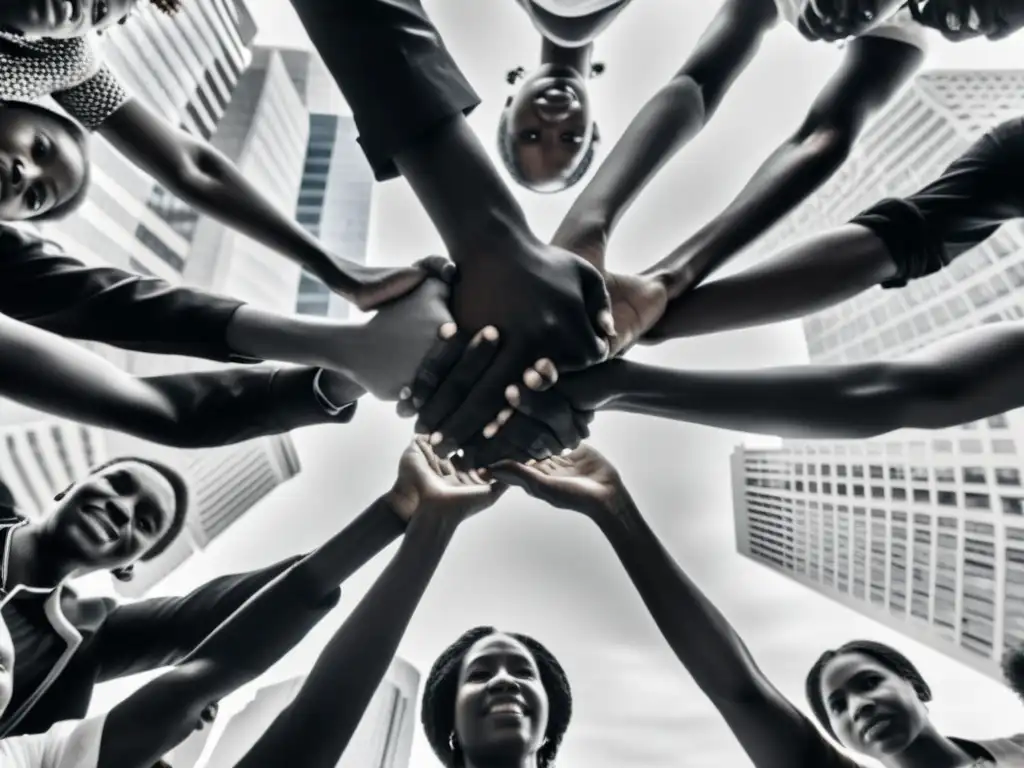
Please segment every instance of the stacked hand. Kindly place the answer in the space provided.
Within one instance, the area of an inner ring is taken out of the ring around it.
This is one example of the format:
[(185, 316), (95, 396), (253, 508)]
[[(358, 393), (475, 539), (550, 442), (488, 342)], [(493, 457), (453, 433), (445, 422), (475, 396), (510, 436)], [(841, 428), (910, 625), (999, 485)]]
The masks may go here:
[(938, 30), (948, 39), (955, 42), (983, 36), (993, 40), (1002, 39), (1024, 26), (1024, 12), (1019, 3), (1004, 0), (919, 0), (911, 0), (910, 7), (915, 19), (925, 26)]
[(890, 16), (897, 9), (904, 4), (905, 0), (804, 0), (803, 8), (798, 24), (798, 29), (805, 38), (815, 41), (835, 41), (860, 35)]
[[(363, 312), (375, 309), (408, 294), (429, 278), (436, 277), (446, 278), (454, 268), (453, 264), (442, 256), (429, 256), (408, 266), (394, 267), (373, 267), (354, 263), (346, 268), (347, 276), (357, 279), (359, 286), (351, 296), (352, 302)], [(335, 290), (333, 285), (327, 286)]]

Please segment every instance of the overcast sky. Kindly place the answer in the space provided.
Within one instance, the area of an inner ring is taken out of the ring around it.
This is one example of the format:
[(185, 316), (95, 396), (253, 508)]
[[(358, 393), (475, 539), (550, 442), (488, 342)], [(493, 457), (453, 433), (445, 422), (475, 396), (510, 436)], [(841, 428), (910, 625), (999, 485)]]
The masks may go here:
[[(546, 509), (517, 493), (509, 493), (496, 508), (460, 531), (413, 621), (399, 653), (425, 672), (442, 648), (471, 625), (490, 624), (535, 635), (561, 659), (573, 683), (575, 714), (558, 764), (566, 768), (704, 768), (749, 764), (723, 724), (667, 648), (609, 547), (589, 525), (569, 513)], [(593, 442), (616, 462), (645, 515), (672, 553), (732, 621), (770, 678), (801, 707), (803, 676), (820, 651), (858, 636), (894, 643), (918, 662), (937, 695), (932, 710), (940, 726), (953, 735), (988, 737), (1019, 731), (1024, 712), (1010, 694), (991, 681), (735, 554), (728, 454), (746, 435), (620, 415), (602, 415), (595, 425)], [(728, 202), (765, 156), (799, 124), (808, 106), (843, 54), (831, 46), (806, 44), (793, 30), (778, 28), (734, 87), (709, 128), (666, 168), (636, 205), (613, 242), (608, 263), (617, 270), (639, 269), (660, 257)], [(353, 425), (312, 429), (296, 435), (304, 470), (157, 590), (182, 592), (219, 573), (255, 567), (321, 543), (389, 486), (410, 426), (393, 418), (391, 407), (365, 401)], [(644, 101), (677, 69), (713, 14), (716, 0), (636, 0), (597, 44), (595, 58), (608, 64), (606, 74), (592, 86), (606, 149)], [(484, 100), (470, 121), (491, 147), (497, 113), (507, 94), (506, 70), (536, 62), (540, 41), (514, 0), (434, 0), (426, 5), (454, 55)], [(801, 362), (807, 359), (798, 324), (682, 342), (637, 355), (664, 364), (697, 367), (743, 367)], [(402, 180), (379, 186), (374, 200), (370, 261), (395, 264), (442, 251), (441, 242)], [(300, 673), (390, 558), (390, 549), (348, 583), (342, 605), (273, 676)], [(934, 67), (1011, 67), (1024, 60), (1024, 43), (970, 44), (954, 48), (939, 41), (930, 58)], [(305, 47), (305, 37), (286, 0), (250, 0), (264, 43)], [(537, 233), (550, 235), (571, 199), (519, 195)], [(437, 765), (417, 728), (413, 767)], [(109, 706), (124, 688), (110, 686), (97, 697), (97, 707)]]

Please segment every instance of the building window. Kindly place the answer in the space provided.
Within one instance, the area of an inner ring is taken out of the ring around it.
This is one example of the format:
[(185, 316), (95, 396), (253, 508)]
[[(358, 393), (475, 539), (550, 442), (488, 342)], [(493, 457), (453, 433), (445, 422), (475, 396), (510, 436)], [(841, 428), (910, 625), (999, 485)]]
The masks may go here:
[(964, 493), (964, 506), (968, 509), (990, 509), (990, 498), (988, 494), (970, 493)]
[(957, 493), (950, 491), (937, 491), (937, 500), (939, 505), (955, 507), (957, 504)]
[(1014, 515), (1020, 516), (1024, 514), (1024, 505), (1020, 498), (1008, 497), (1000, 497), (1002, 510), (1003, 514)]
[(984, 484), (987, 482), (987, 478), (985, 469), (981, 467), (971, 467), (967, 466), (962, 468), (963, 482), (969, 484)]
[(1021, 486), (1020, 471), (1016, 468), (996, 468), (995, 471), (996, 484), (1006, 486)]

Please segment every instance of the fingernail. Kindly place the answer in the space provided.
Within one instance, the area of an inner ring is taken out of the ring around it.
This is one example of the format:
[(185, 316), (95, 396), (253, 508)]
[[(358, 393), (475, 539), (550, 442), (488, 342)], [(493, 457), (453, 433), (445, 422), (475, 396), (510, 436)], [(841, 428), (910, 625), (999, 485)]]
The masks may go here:
[(450, 339), (456, 334), (457, 330), (456, 324), (452, 322), (449, 322), (442, 325), (439, 330), (439, 334), (442, 339)]
[(542, 385), (543, 381), (542, 377), (534, 369), (528, 369), (523, 377), (523, 382), (531, 389), (537, 389)]
[(488, 341), (496, 341), (499, 336), (498, 330), (493, 326), (488, 326), (483, 329), (482, 334), (483, 338)]
[(398, 396), (400, 400), (407, 400), (411, 395), (411, 389), (408, 387), (403, 387), (400, 391)]
[(610, 336), (616, 336), (616, 333), (613, 316), (611, 312), (607, 310), (603, 310), (599, 315), (598, 321), (601, 328)]
[(517, 385), (509, 385), (505, 391), (505, 396), (507, 401), (514, 406), (518, 404), (520, 394)]
[(435, 446), (441, 443), (443, 439), (443, 435), (439, 432), (434, 432), (430, 435), (429, 442), (431, 446)]
[(500, 411), (496, 419), (497, 423), (500, 425), (504, 425), (510, 419), (514, 412), (512, 408), (507, 408)]
[(490, 423), (484, 428), (483, 432), (483, 436), (487, 439), (491, 439), (498, 431), (498, 427), (495, 423)]

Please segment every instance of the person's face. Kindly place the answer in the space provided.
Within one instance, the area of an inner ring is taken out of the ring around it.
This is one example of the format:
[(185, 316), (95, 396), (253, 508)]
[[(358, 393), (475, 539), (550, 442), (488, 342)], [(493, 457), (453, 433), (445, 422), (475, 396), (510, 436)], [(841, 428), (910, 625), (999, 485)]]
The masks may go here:
[(134, 562), (142, 556), (166, 533), (173, 519), (175, 500), (173, 488), (167, 479), (153, 468), (137, 462), (125, 461), (108, 467), (76, 484), (58, 503), (47, 522), (48, 527), (59, 540), (63, 550), (85, 570), (113, 569)]
[(0, 107), (0, 221), (16, 221), (34, 218), (65, 202), (76, 194), (85, 180), (87, 161), (78, 144), (58, 121), (16, 107)]
[(928, 723), (927, 711), (909, 683), (866, 655), (854, 653), (840, 655), (827, 663), (821, 678), (821, 693), (833, 730), (843, 745), (850, 749), (877, 758), (900, 753), (916, 740)]
[(578, 166), (590, 143), (593, 131), (588, 94), (585, 82), (572, 69), (557, 69), (545, 66), (531, 74), (521, 87), (507, 108), (507, 130), (510, 135), (513, 155), (528, 183), (537, 188), (560, 188)]
[(455, 725), (456, 737), (463, 752), (475, 764), (503, 764), (517, 762), (514, 758), (535, 754), (541, 745), (548, 725), (549, 706), (547, 694), (542, 684), (537, 663), (527, 648), (513, 637), (497, 633), (481, 639), (470, 648), (460, 668), (455, 706)]
[(139, 0), (7, 0), (6, 6), (0, 13), (0, 26), (13, 30), (28, 39), (45, 38), (65, 39), (84, 36), (93, 31), (101, 30), (117, 23), (129, 13)]
[(0, 716), (2, 716), (10, 702), (13, 692), (14, 643), (8, 628), (0, 613)]

